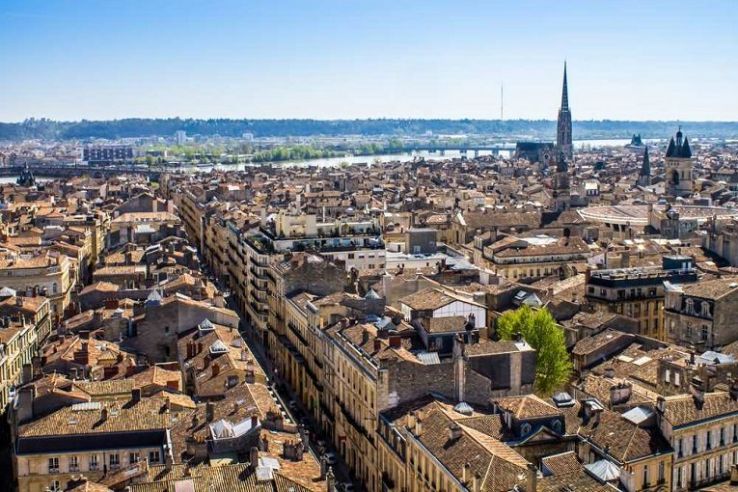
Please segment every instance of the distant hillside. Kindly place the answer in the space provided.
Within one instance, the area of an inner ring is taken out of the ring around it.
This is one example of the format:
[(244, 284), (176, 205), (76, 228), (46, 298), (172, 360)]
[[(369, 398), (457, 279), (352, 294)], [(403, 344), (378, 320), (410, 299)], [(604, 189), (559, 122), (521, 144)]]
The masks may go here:
[[(123, 120), (62, 122), (43, 119), (30, 119), (20, 123), (0, 123), (0, 140), (47, 139), (79, 139), (102, 138), (110, 139), (157, 136), (170, 136), (179, 130), (184, 130), (189, 135), (218, 135), (238, 138), (246, 132), (258, 137), (362, 135), (373, 136), (383, 135), (392, 136), (419, 135), (429, 132), (436, 134), (475, 134), (515, 138), (552, 139), (555, 133), (555, 122), (550, 120), (512, 120), (382, 119), (330, 120), (291, 119), (149, 119), (132, 118)], [(619, 121), (609, 120), (574, 121), (573, 130), (575, 139), (616, 138), (626, 138), (635, 133), (639, 133), (645, 138), (664, 138), (674, 133), (679, 124), (690, 137), (738, 138), (738, 122)]]

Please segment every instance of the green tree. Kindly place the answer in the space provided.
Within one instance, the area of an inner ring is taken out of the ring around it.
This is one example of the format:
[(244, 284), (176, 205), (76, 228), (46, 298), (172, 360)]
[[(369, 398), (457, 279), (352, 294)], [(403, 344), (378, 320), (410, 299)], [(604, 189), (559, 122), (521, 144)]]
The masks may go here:
[(530, 346), (537, 351), (537, 358), (535, 388), (538, 394), (546, 396), (551, 394), (569, 381), (572, 371), (572, 364), (566, 348), (564, 333), (557, 325), (550, 312), (545, 309), (533, 310), (525, 305), (517, 310), (504, 313), (497, 321), (497, 333), (502, 339), (509, 340), (513, 339), (516, 333), (520, 333)]

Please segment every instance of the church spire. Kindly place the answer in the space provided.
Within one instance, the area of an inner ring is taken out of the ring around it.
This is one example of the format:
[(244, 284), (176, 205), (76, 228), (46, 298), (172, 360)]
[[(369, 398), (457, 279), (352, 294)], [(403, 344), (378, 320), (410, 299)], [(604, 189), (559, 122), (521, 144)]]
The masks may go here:
[(640, 175), (643, 176), (650, 176), (651, 172), (650, 167), (650, 162), (648, 150), (648, 148), (646, 145), (644, 152), (643, 160)]
[(568, 109), (568, 95), (567, 72), (567, 68), (565, 60), (564, 68), (563, 83), (562, 92), (561, 109)]
[(562, 93), (561, 107), (558, 112), (557, 131), (557, 135), (556, 144), (559, 152), (563, 152), (566, 158), (571, 159), (573, 154), (572, 141), (572, 118), (569, 106), (568, 95), (567, 70), (566, 62), (565, 60)]

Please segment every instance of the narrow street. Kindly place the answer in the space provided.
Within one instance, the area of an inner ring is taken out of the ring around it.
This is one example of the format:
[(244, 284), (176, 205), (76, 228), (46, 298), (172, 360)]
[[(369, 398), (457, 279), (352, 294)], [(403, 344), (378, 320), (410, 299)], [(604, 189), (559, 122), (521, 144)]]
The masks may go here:
[[(280, 405), (283, 413), (293, 422), (298, 425), (303, 425), (309, 434), (308, 445), (310, 451), (320, 464), (323, 453), (332, 451), (337, 461), (331, 467), (335, 475), (339, 490), (344, 490), (343, 484), (351, 483), (357, 490), (362, 490), (361, 485), (353, 480), (339, 453), (333, 447), (321, 434), (317, 424), (309, 417), (309, 413), (289, 387), (275, 372), (270, 359), (266, 354), (262, 343), (254, 335), (254, 330), (244, 319), (243, 315), (233, 301), (229, 294), (225, 298), (228, 307), (238, 313), (241, 319), (239, 330), (255, 358), (264, 369), (267, 375), (270, 392)], [(222, 290), (222, 286), (210, 275), (209, 280), (217, 285)], [(325, 441), (327, 449), (323, 449), (319, 444), (321, 440)], [(294, 408), (289, 405), (293, 402)]]

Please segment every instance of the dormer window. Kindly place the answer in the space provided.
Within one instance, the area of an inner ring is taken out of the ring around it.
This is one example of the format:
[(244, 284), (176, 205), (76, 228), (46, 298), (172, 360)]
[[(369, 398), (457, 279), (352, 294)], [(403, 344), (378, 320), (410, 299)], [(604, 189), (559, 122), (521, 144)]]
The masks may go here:
[(204, 319), (198, 326), (198, 332), (201, 334), (212, 331), (216, 328), (215, 327), (212, 322), (208, 319)]
[(702, 316), (707, 317), (711, 317), (710, 306), (708, 302), (706, 301), (702, 301), (701, 306), (701, 310)]
[(522, 436), (523, 435), (527, 435), (531, 432), (532, 428), (530, 424), (526, 422), (527, 423), (523, 423), (520, 428)]
[(562, 434), (562, 425), (560, 420), (556, 420), (551, 423), (551, 430), (552, 430), (558, 434)]
[(687, 299), (685, 302), (685, 310), (687, 314), (694, 314), (694, 301), (691, 299)]

